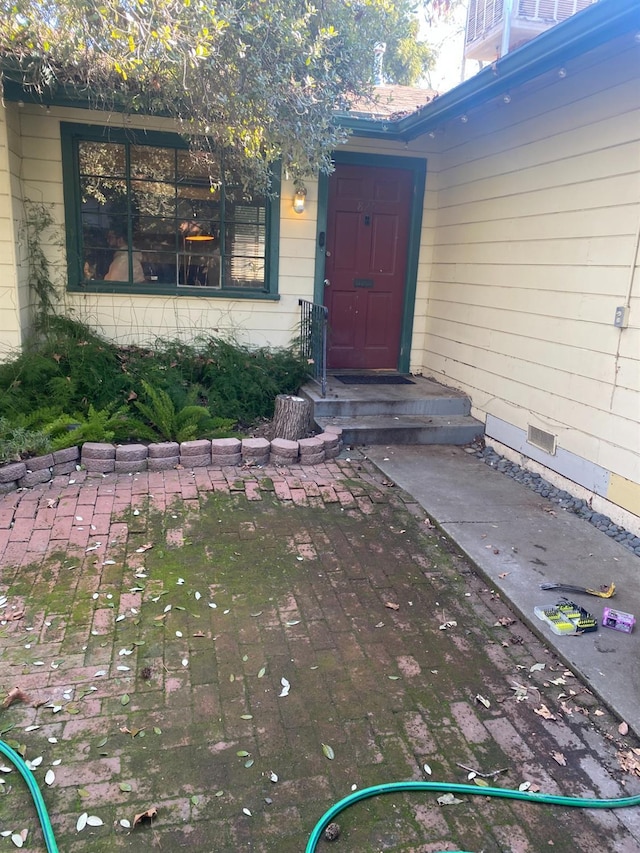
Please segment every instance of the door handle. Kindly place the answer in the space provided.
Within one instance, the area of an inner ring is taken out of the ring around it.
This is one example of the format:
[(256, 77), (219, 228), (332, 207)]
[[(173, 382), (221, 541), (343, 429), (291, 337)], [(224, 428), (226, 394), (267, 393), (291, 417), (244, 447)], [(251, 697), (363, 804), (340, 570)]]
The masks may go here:
[(330, 280), (327, 278), (325, 278), (323, 283), (325, 287), (330, 286)]

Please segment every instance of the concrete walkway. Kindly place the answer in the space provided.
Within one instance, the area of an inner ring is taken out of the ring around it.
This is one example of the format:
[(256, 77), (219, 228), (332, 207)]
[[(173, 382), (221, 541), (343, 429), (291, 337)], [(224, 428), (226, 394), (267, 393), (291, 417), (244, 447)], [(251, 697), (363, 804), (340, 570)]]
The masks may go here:
[[(587, 522), (545, 500), (531, 490), (487, 466), (458, 447), (372, 446), (364, 452), (387, 476), (411, 494), (435, 522), (456, 543), (519, 614), (593, 690), (634, 731), (640, 734), (640, 628), (630, 635), (601, 627), (596, 632), (575, 636), (558, 636), (534, 615), (535, 605), (553, 605), (564, 595), (584, 607), (600, 621), (605, 605), (640, 617), (640, 558)], [(559, 582), (597, 589), (612, 582), (616, 584), (616, 595), (610, 601), (587, 595), (541, 591), (540, 583)]]

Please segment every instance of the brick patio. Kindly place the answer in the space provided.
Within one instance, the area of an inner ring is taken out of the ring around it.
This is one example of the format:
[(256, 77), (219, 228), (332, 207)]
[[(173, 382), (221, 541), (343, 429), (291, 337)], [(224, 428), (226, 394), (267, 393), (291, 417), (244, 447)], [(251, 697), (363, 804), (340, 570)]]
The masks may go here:
[[(505, 769), (489, 782), (510, 788), (527, 781), (544, 792), (608, 798), (636, 793), (639, 780), (621, 771), (616, 753), (639, 746), (633, 738), (619, 735), (618, 724), (519, 621), (428, 522), (412, 498), (389, 483), (369, 464), (338, 460), (315, 467), (198, 469), (98, 477), (79, 472), (0, 498), (0, 593), (6, 595), (0, 677), (2, 696), (17, 685), (30, 696), (0, 712), (2, 738), (25, 747), (26, 758), (44, 757), (35, 774), (43, 790), (61, 851), (168, 850), (300, 852), (322, 811), (357, 787), (412, 778), (466, 782), (469, 767), (486, 774)], [(640, 818), (637, 810), (588, 812), (464, 796), (458, 805), (439, 806), (433, 794), (401, 794), (363, 802), (342, 815), (336, 850), (430, 853), (442, 850), (527, 853), (540, 850), (628, 853), (640, 850)], [(5, 796), (0, 798), (0, 831), (29, 829), (25, 850), (45, 850), (34, 810), (16, 773), (3, 773)], [(154, 805), (158, 817), (131, 830), (119, 824)], [(75, 831), (81, 813), (99, 816), (105, 825)], [(56, 774), (51, 787), (43, 783), (48, 768)], [(537, 714), (544, 705), (555, 720)]]

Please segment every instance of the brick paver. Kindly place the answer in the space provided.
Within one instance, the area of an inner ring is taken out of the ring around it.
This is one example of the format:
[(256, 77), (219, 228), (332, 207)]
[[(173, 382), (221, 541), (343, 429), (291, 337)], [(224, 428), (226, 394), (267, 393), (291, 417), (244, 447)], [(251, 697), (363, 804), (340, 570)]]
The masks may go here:
[[(0, 690), (19, 687), (29, 695), (0, 712), (1, 736), (33, 759), (44, 757), (35, 772), (47, 802), (60, 847), (66, 853), (121, 850), (264, 851), (299, 853), (321, 812), (355, 788), (412, 778), (465, 782), (471, 767), (505, 788), (530, 783), (534, 790), (578, 796), (618, 797), (639, 791), (639, 779), (620, 770), (619, 754), (639, 747), (579, 681), (531, 634), (425, 519), (410, 497), (387, 483), (371, 465), (338, 460), (312, 468), (199, 469), (99, 477), (79, 473), (0, 499), (0, 593), (8, 597), (1, 615)], [(340, 816), (339, 850), (428, 853), (442, 850), (529, 853), (545, 850), (626, 853), (640, 850), (640, 811), (583, 811), (464, 796), (458, 804), (438, 806), (435, 794), (397, 794), (364, 802)], [(0, 804), (0, 831), (29, 829), (25, 850), (44, 851), (36, 817), (16, 773), (4, 771)], [(154, 806), (158, 817), (132, 830), (119, 823)], [(76, 820), (85, 811), (102, 819), (104, 825), (76, 832)], [(43, 782), (48, 769), (56, 775), (50, 787)]]

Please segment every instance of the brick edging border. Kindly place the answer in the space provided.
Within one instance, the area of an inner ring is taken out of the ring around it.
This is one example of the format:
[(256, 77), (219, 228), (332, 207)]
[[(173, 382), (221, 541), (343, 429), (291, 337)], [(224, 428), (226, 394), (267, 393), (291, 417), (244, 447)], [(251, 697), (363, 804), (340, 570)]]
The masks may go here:
[(89, 442), (22, 461), (0, 465), (0, 495), (48, 482), (56, 475), (70, 474), (81, 467), (88, 472), (98, 474), (169, 470), (178, 466), (188, 469), (199, 467), (221, 467), (246, 464), (254, 465), (279, 464), (288, 466), (296, 464), (315, 465), (338, 456), (342, 446), (342, 428), (328, 426), (325, 432), (312, 437), (294, 441), (277, 438), (270, 441), (263, 438), (246, 438), (203, 439), (192, 441), (118, 445), (110, 443)]

